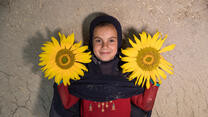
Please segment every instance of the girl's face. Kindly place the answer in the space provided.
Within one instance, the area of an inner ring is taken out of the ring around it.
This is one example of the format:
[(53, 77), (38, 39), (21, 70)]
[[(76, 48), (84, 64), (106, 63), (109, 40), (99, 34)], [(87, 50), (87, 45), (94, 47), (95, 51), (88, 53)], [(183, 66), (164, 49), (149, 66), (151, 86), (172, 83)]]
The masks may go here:
[(105, 61), (109, 61), (112, 60), (115, 56), (117, 52), (118, 42), (117, 35), (117, 31), (113, 25), (112, 24), (108, 24), (110, 25), (100, 26), (95, 27), (93, 34), (93, 51), (96, 57), (101, 60), (107, 62)]

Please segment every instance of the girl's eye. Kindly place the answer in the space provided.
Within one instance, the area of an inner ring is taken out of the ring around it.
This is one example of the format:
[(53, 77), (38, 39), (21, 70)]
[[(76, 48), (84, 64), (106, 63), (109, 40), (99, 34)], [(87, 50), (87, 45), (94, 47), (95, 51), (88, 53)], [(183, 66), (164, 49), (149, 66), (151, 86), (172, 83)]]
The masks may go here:
[(96, 39), (95, 41), (96, 43), (100, 43), (102, 41), (100, 39)]
[(111, 43), (115, 42), (115, 39), (111, 39), (109, 40)]
[(114, 42), (114, 40), (110, 40), (110, 42)]

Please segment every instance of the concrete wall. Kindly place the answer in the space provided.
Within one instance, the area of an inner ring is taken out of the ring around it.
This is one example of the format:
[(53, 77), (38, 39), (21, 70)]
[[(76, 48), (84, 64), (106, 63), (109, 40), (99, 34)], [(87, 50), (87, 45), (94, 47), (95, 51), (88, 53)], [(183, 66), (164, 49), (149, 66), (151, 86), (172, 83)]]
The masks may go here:
[(40, 46), (45, 40), (49, 40), (51, 36), (57, 36), (58, 31), (68, 34), (74, 32), (77, 40), (87, 39), (87, 30), (89, 22), (97, 13), (102, 12), (115, 16), (119, 19), (123, 27), (124, 38), (133, 32), (140, 32), (144, 30), (153, 34), (158, 30), (164, 34), (168, 34), (168, 38), (164, 46), (175, 43), (176, 45), (175, 51), (167, 52), (164, 56), (167, 60), (174, 64), (175, 75), (169, 76), (168, 80), (164, 80), (159, 90), (153, 112), (152, 117), (208, 117), (208, 46), (208, 1), (206, 0), (118, 0), (69, 0), (0, 0), (0, 117), (47, 117), (49, 112), (51, 102), (53, 93), (52, 87), (53, 81), (44, 79), (39, 67), (37, 66), (38, 62), (38, 55), (40, 52)]

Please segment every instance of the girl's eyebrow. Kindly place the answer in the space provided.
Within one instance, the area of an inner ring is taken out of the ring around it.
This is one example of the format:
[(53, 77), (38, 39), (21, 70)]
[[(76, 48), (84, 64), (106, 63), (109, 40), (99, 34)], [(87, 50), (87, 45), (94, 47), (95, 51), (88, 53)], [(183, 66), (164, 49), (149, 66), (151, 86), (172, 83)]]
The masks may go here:
[(117, 37), (111, 36), (113, 37), (109, 37), (109, 39), (117, 39)]
[(95, 38), (102, 38), (98, 36), (94, 36), (96, 37), (92, 37)]
[[(107, 38), (110, 39), (117, 39), (117, 35), (116, 37), (114, 36)], [(95, 39), (100, 38), (98, 39), (103, 39), (101, 38), (102, 37), (97, 36), (93, 37)]]

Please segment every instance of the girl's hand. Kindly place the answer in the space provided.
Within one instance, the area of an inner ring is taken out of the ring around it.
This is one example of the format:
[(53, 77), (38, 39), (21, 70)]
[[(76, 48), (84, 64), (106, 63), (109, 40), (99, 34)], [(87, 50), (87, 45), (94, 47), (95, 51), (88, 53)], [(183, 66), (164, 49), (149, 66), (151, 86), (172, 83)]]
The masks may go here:
[[(150, 81), (153, 85), (154, 83), (154, 82), (151, 78)], [(159, 88), (160, 85), (157, 81), (156, 86), (158, 86)]]
[(59, 85), (63, 83), (63, 80), (62, 80), (58, 83), (60, 84), (56, 83), (58, 85)]

